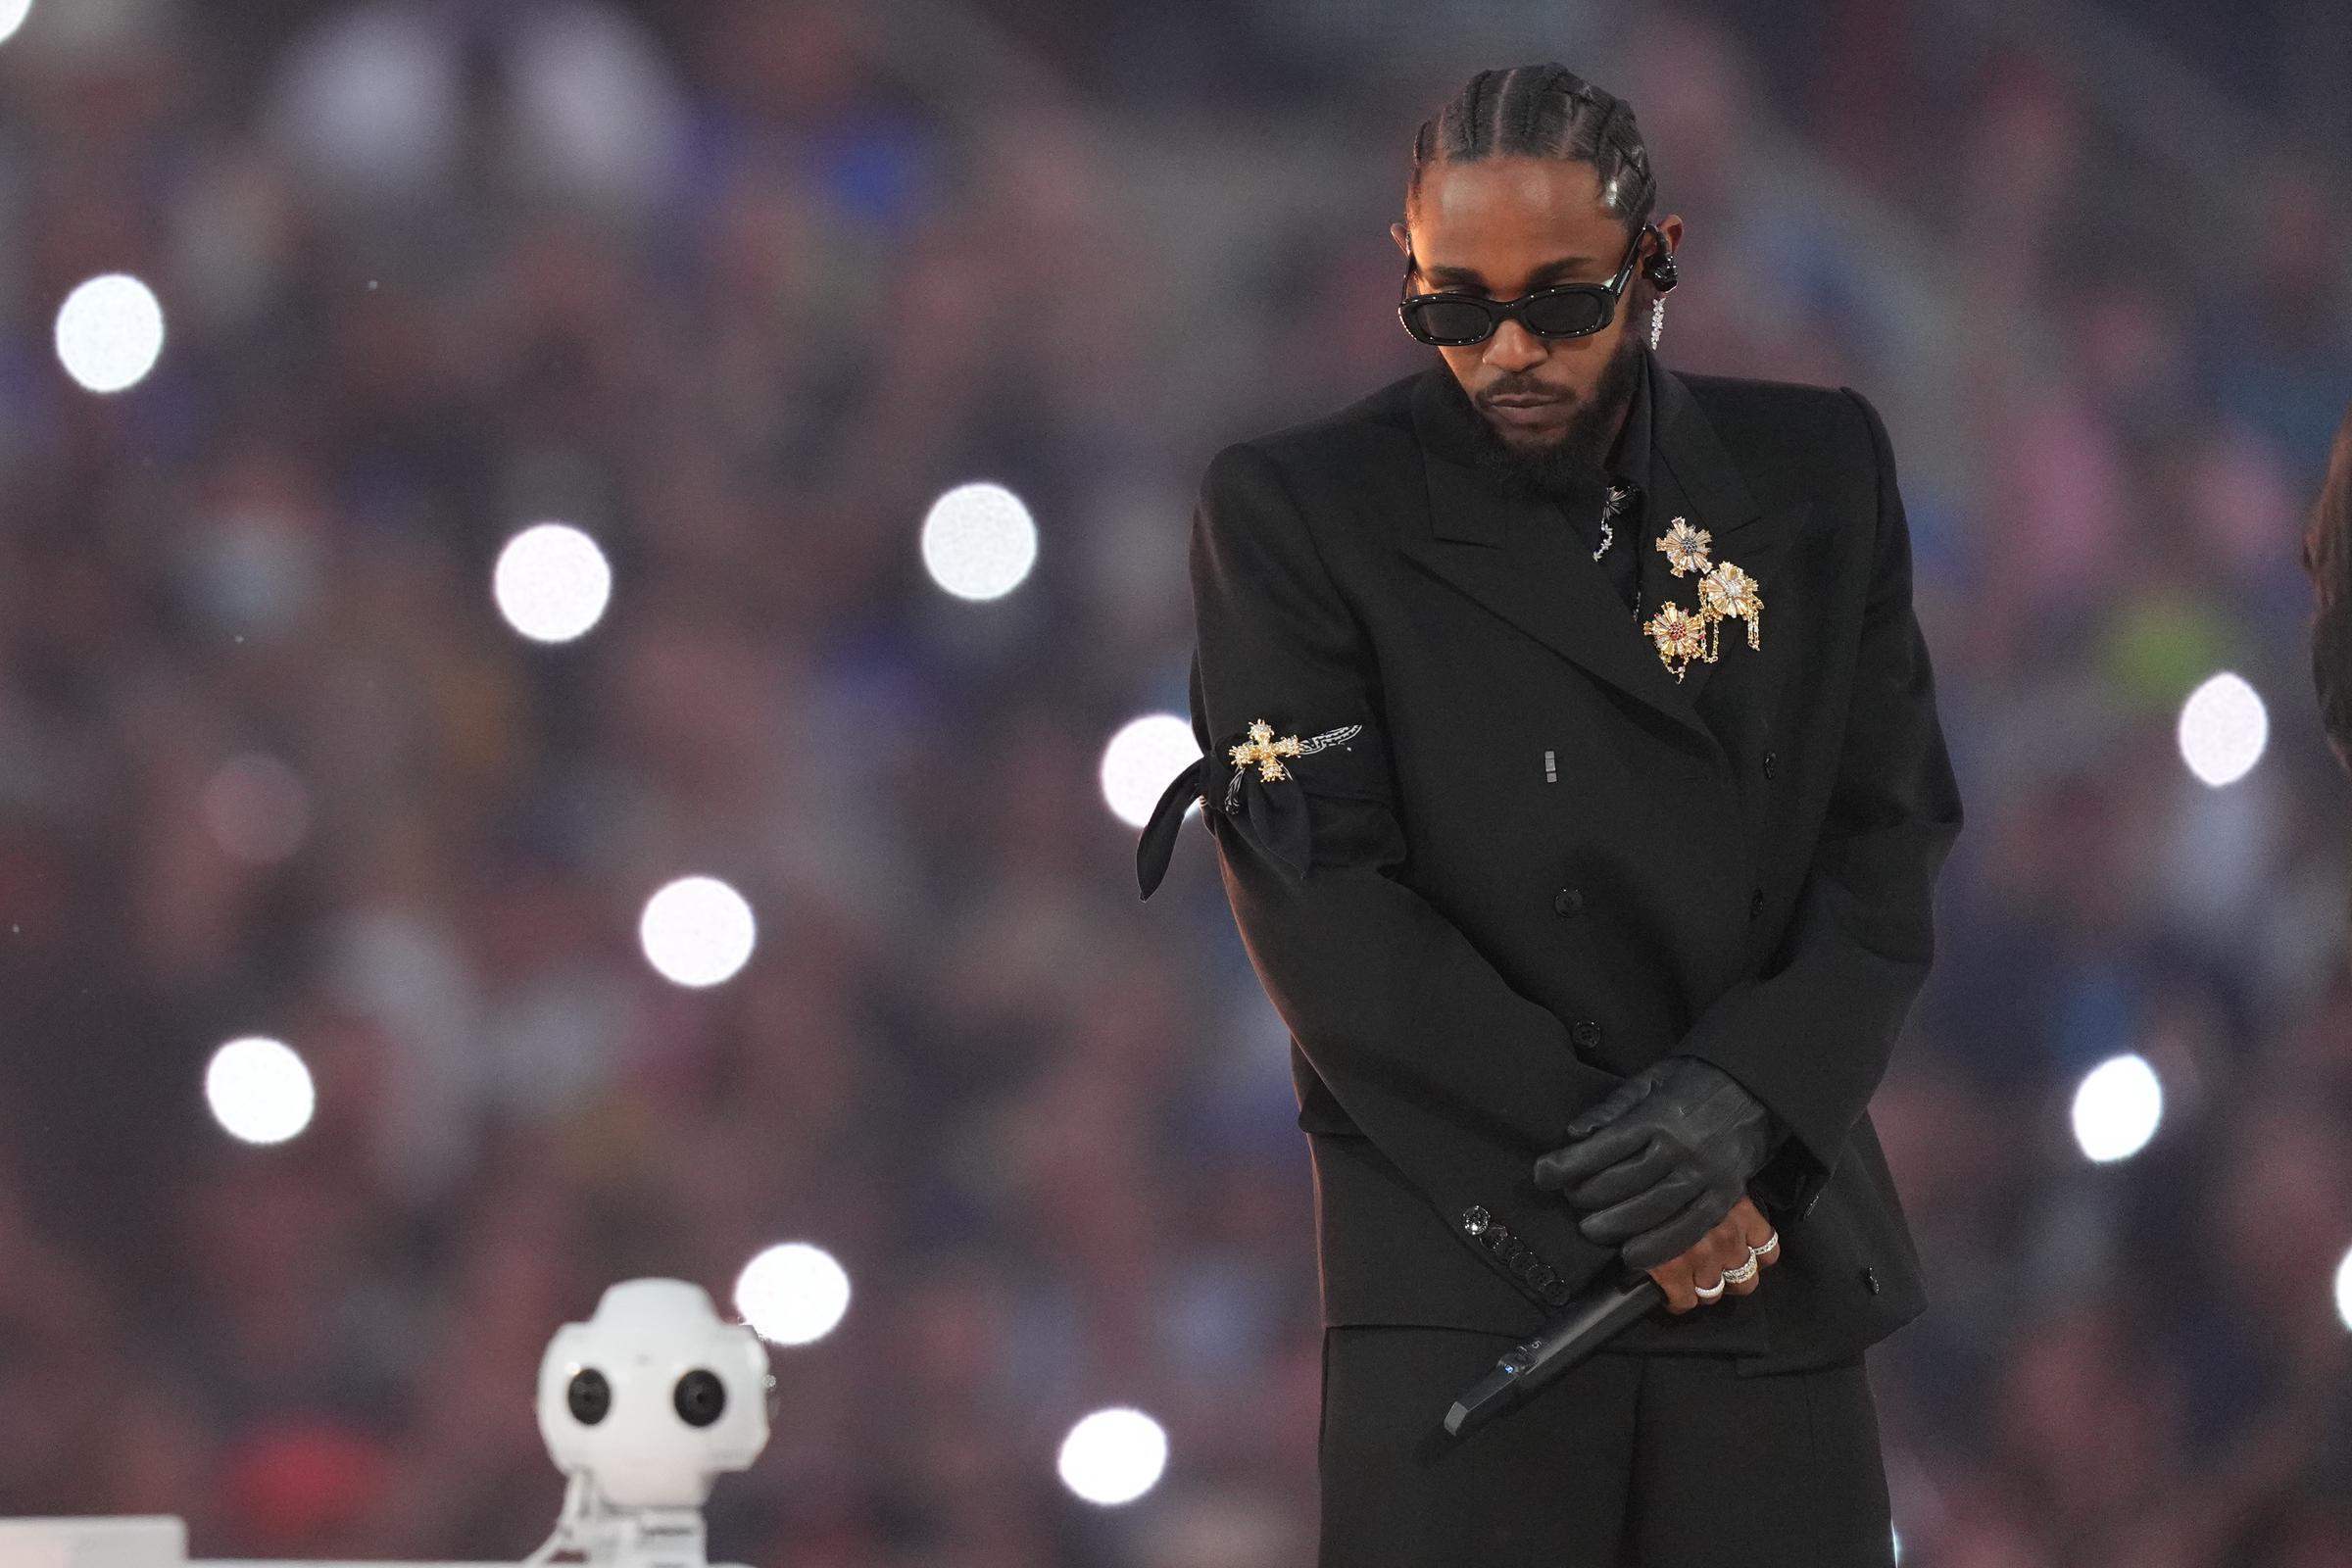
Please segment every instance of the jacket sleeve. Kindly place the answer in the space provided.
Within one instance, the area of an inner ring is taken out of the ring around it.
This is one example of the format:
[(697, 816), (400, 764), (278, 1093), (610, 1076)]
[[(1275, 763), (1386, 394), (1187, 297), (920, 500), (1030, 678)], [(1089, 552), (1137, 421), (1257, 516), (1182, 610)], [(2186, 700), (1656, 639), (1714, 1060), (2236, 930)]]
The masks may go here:
[[(1578, 1058), (1561, 1019), (1514, 990), (1457, 926), (1396, 875), (1406, 859), (1373, 651), (1268, 455), (1237, 442), (1210, 460), (1194, 515), (1190, 559), (1198, 630), (1193, 720), (1210, 786), (1200, 791), (1226, 892), (1253, 970), (1303, 1054), (1350, 1119), (1433, 1205), (1463, 1244), (1536, 1300), (1558, 1305), (1616, 1255), (1579, 1235), (1574, 1211), (1532, 1184), (1534, 1159), (1564, 1142), (1565, 1123), (1622, 1080)], [(1262, 719), (1277, 737), (1359, 730), (1345, 751), (1298, 758), (1277, 781), (1227, 763), (1227, 750)], [(1274, 801), (1303, 825), (1303, 865), (1291, 865), (1262, 829)]]
[(1876, 541), (1842, 749), (1821, 834), (1773, 968), (1732, 987), (1701, 1014), (1676, 1050), (1716, 1063), (1763, 1101), (1787, 1136), (1750, 1187), (1785, 1218), (1808, 1212), (1878, 1085), (1933, 956), (1932, 885), (1962, 823), (1962, 808), (1936, 708), (1930, 658), (1912, 607), (1909, 536), (1887, 434), (1876, 410), (1852, 388), (1842, 388), (1861, 410), (1878, 467)]
[(2322, 720), (2323, 735), (2337, 762), (2348, 773), (2352, 773), (2352, 596), (2338, 593), (2316, 608), (2306, 635), (2308, 662)]

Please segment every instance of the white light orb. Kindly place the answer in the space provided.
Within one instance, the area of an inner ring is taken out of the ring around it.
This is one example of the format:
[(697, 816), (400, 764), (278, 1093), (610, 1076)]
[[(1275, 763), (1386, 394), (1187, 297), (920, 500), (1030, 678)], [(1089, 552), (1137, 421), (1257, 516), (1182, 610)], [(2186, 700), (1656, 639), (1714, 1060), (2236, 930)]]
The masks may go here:
[(1091, 1413), (1073, 1426), (1060, 1446), (1057, 1462), (1059, 1478), (1072, 1493), (1086, 1501), (1107, 1506), (1129, 1503), (1150, 1492), (1163, 1474), (1168, 1454), (1167, 1435), (1159, 1423), (1138, 1409), (1115, 1407)]
[(696, 989), (715, 985), (733, 976), (749, 960), (757, 938), (753, 911), (744, 897), (723, 881), (708, 876), (687, 876), (664, 885), (649, 898), (641, 916), (639, 932), (643, 954), (658, 972), (675, 984)]
[(33, 0), (0, 0), (0, 44), (15, 36), (28, 16)]
[(2269, 724), (2266, 705), (2252, 686), (2237, 674), (2224, 670), (2201, 683), (2185, 701), (2179, 715), (2177, 738), (2180, 753), (2191, 773), (2208, 786), (2218, 788), (2239, 780), (2254, 767), (2266, 749)]
[(242, 1142), (258, 1145), (278, 1144), (295, 1137), (310, 1124), (316, 1107), (316, 1090), (308, 1067), (291, 1048), (275, 1039), (256, 1036), (233, 1039), (216, 1050), (205, 1074), (205, 1095), (212, 1113), (223, 1130)]
[(601, 619), (610, 601), (612, 575), (608, 557), (595, 541), (580, 529), (561, 522), (541, 522), (519, 531), (503, 547), (494, 567), (493, 596), (504, 618), (519, 634), (542, 643), (564, 643), (580, 637)]
[(164, 341), (164, 318), (160, 302), (146, 283), (126, 273), (109, 273), (93, 277), (76, 286), (60, 306), (54, 326), (55, 350), (64, 368), (82, 388), (95, 393), (115, 393), (138, 383), (158, 362)]
[(920, 547), (926, 569), (938, 587), (961, 599), (983, 601), (1000, 598), (1019, 585), (1030, 572), (1038, 553), (1038, 533), (1028, 507), (1011, 490), (993, 482), (976, 481), (956, 486), (942, 494), (929, 509), (921, 528)]
[(1188, 720), (1169, 713), (1152, 713), (1131, 720), (1120, 728), (1105, 745), (1100, 767), (1100, 783), (1103, 797), (1113, 813), (1130, 826), (1141, 828), (1173, 777), (1202, 756)]
[(840, 1263), (825, 1250), (804, 1242), (772, 1246), (753, 1257), (740, 1273), (733, 1289), (738, 1313), (765, 1340), (779, 1345), (796, 1346), (811, 1343), (829, 1334), (845, 1315), (852, 1292), (849, 1277)]
[(2101, 1163), (2122, 1159), (2138, 1152), (2152, 1138), (2162, 1120), (2162, 1085), (2150, 1062), (2136, 1054), (2127, 1053), (2102, 1062), (2086, 1074), (2077, 1089), (2072, 1107), (2072, 1126), (2079, 1147), (2087, 1158)]
[(2333, 1279), (2334, 1303), (2339, 1319), (2347, 1329), (2352, 1329), (2352, 1250), (2348, 1250), (2337, 1266)]

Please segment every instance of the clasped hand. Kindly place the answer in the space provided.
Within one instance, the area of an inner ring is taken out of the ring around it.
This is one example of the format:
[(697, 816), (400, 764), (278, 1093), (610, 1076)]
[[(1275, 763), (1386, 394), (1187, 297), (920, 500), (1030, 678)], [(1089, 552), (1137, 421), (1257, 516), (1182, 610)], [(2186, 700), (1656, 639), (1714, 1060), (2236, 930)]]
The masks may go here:
[(1771, 1118), (1766, 1107), (1726, 1072), (1696, 1055), (1670, 1054), (1641, 1071), (1568, 1124), (1570, 1143), (1535, 1161), (1534, 1183), (1586, 1213), (1579, 1232), (1596, 1245), (1619, 1245), (1627, 1267), (1647, 1270), (1674, 1259), (1709, 1234), (1745, 1194), (1745, 1185), (1770, 1155)]

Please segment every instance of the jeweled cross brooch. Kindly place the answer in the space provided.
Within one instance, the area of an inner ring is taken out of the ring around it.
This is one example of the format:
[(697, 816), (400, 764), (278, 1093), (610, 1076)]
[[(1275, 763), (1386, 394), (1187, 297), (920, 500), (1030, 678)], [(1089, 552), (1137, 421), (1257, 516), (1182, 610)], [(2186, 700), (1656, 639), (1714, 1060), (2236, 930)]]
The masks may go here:
[(1302, 744), (1297, 734), (1275, 739), (1272, 725), (1262, 719), (1252, 722), (1248, 728), (1249, 740), (1229, 748), (1229, 759), (1237, 768), (1255, 763), (1260, 767), (1260, 781), (1276, 781), (1290, 776), (1278, 759), (1285, 756), (1295, 757), (1301, 754)]

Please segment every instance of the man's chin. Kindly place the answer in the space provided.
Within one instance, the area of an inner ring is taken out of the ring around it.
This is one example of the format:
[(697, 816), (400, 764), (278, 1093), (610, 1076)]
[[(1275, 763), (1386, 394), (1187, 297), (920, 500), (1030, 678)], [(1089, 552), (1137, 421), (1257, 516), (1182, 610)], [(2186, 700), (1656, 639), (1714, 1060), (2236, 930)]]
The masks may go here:
[(1602, 467), (1615, 423), (1632, 400), (1638, 358), (1630, 347), (1622, 348), (1592, 394), (1575, 400), (1556, 426), (1531, 430), (1497, 418), (1455, 385), (1455, 397), (1471, 407), (1481, 435), (1476, 444), (1479, 466), (1507, 487), (1525, 494), (1560, 494), (1604, 482)]
[(1513, 452), (1534, 458), (1559, 452), (1574, 434), (1573, 416), (1546, 427), (1531, 429), (1481, 411), (1489, 429), (1499, 443)]
[(1556, 429), (1529, 431), (1479, 414), (1489, 439), (1482, 443), (1483, 467), (1517, 490), (1533, 493), (1557, 491), (1592, 481), (1598, 474), (1600, 456), (1590, 416), (1581, 409), (1571, 413)]

